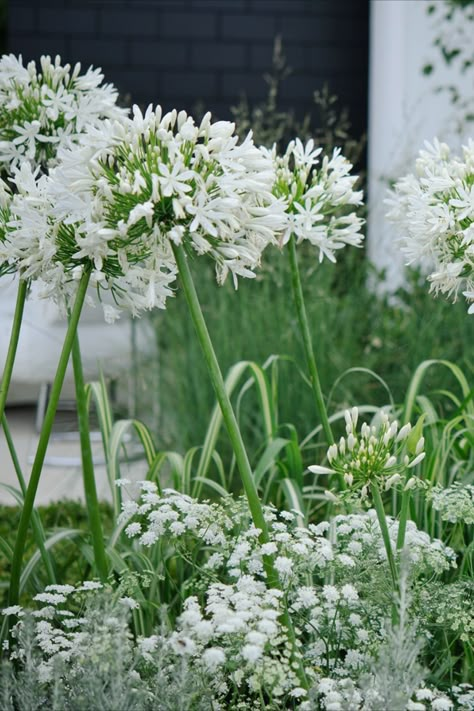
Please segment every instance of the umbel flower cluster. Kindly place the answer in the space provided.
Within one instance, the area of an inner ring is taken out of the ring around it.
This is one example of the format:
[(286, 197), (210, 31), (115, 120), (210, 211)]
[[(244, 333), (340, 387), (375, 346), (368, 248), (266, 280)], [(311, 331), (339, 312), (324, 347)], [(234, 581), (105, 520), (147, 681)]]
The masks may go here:
[(471, 138), (463, 148), (461, 157), (452, 156), (449, 146), (436, 140), (432, 144), (426, 143), (426, 150), (421, 150), (416, 165), (416, 174), (406, 175), (397, 182), (388, 202), (391, 208), (387, 216), (399, 229), (401, 247), (406, 256), (408, 264), (421, 264), (428, 269), (428, 277), (431, 292), (444, 294), (455, 300), (461, 291), (469, 304), (469, 313), (474, 313), (474, 142)]
[(19, 272), (22, 279), (38, 280), (44, 284), (41, 294), (62, 305), (71, 299), (84, 272), (89, 272), (108, 321), (113, 321), (123, 308), (136, 315), (155, 307), (164, 308), (177, 272), (173, 253), (174, 245), (183, 245), (188, 254), (207, 255), (214, 261), (219, 284), (231, 273), (236, 287), (238, 277), (254, 277), (263, 251), (270, 243), (283, 244), (295, 233), (298, 242), (305, 238), (318, 247), (321, 255), (333, 260), (335, 251), (347, 244), (360, 245), (362, 220), (353, 213), (363, 194), (353, 190), (356, 178), (350, 175), (351, 164), (337, 150), (317, 168), (319, 151), (311, 141), (304, 147), (298, 139), (290, 143), (284, 157), (254, 145), (251, 132), (240, 142), (230, 121), (213, 122), (207, 113), (198, 125), (183, 111), (165, 113), (150, 106), (143, 115), (135, 105), (132, 116), (116, 106), (117, 91), (110, 85), (103, 85), (101, 72), (91, 68), (81, 76), (79, 66), (61, 65), (60, 58), (41, 57), (38, 68), (33, 61), (24, 66), (21, 58), (8, 55), (0, 59), (0, 166), (9, 176), (9, 185), (0, 185), (0, 274)]
[(77, 143), (79, 137), (89, 125), (97, 125), (100, 119), (118, 117), (125, 112), (116, 105), (117, 91), (111, 84), (103, 84), (103, 76), (100, 69), (89, 68), (85, 74), (80, 74), (81, 66), (78, 62), (73, 68), (68, 64), (62, 65), (60, 57), (41, 56), (38, 67), (33, 60), (24, 67), (21, 55), (17, 57), (11, 54), (0, 58), (0, 170), (9, 171), (27, 161), (34, 168), (40, 166), (44, 169), (55, 162), (58, 150), (63, 146)]
[(335, 263), (335, 252), (347, 245), (360, 246), (363, 239), (361, 231), (363, 220), (354, 212), (354, 207), (362, 203), (362, 191), (353, 190), (358, 178), (350, 174), (353, 165), (340, 153), (340, 149), (335, 149), (331, 157), (325, 156), (320, 160), (321, 148), (316, 148), (312, 139), (305, 145), (297, 138), (289, 143), (284, 155), (278, 157), (275, 146), (269, 153), (275, 165), (276, 179), (274, 189), (275, 195), (285, 199), (288, 204), (288, 223), (281, 239), (281, 244), (286, 244), (293, 233), (298, 243), (306, 239), (319, 250), (319, 261), (326, 257)]
[[(100, 127), (90, 127), (83, 137), (81, 146), (60, 150), (58, 167), (39, 179), (26, 163), (14, 177), (18, 193), (11, 204), (11, 216), (0, 256), (7, 263), (17, 265), (24, 277), (44, 280), (47, 292), (60, 300), (74, 289), (74, 283), (86, 269), (93, 269), (92, 281), (99, 289), (111, 291), (116, 303), (137, 315), (144, 309), (163, 307), (176, 273), (171, 244), (182, 244), (199, 254), (207, 253), (215, 260), (219, 282), (230, 272), (235, 276), (253, 277), (263, 250), (286, 225), (285, 203), (272, 195), (273, 167), (270, 159), (254, 146), (250, 133), (240, 145), (230, 122), (212, 123), (208, 113), (198, 127), (185, 113), (173, 111), (163, 115), (159, 107), (154, 111), (150, 106), (144, 116), (136, 106), (132, 118), (101, 122)], [(120, 312), (108, 303), (105, 317), (112, 321)]]
[[(416, 441), (409, 443), (414, 451), (413, 457), (405, 453), (407, 441), (413, 431), (409, 423), (400, 428), (396, 420), (391, 421), (386, 413), (382, 411), (379, 417), (379, 423), (370, 425), (364, 421), (358, 432), (357, 427), (359, 413), (355, 406), (350, 410), (345, 411), (346, 437), (341, 437), (339, 443), (331, 445), (327, 452), (328, 466), (311, 465), (308, 470), (316, 474), (339, 474), (350, 489), (360, 492), (362, 498), (367, 498), (371, 484), (377, 484), (386, 490), (401, 482), (404, 472), (413, 468), (425, 457), (423, 436), (416, 437)], [(409, 480), (405, 485), (410, 488), (414, 484), (415, 480)]]
[[(170, 489), (160, 494), (154, 483), (143, 481), (138, 499), (125, 503), (122, 520), (127, 535), (134, 540), (138, 553), (146, 554), (155, 545), (193, 559), (200, 573), (188, 581), (188, 593), (174, 627), (155, 630), (150, 636), (138, 638), (133, 648), (131, 635), (121, 621), (124, 613), (140, 608), (138, 600), (115, 592), (115, 610), (93, 606), (101, 592), (101, 584), (90, 581), (78, 586), (50, 586), (35, 598), (40, 608), (34, 612), (34, 645), (41, 651), (37, 671), (44, 685), (54, 685), (61, 677), (71, 683), (91, 654), (103, 649), (97, 664), (107, 670), (114, 668), (108, 655), (117, 656), (115, 633), (120, 633), (122, 657), (133, 671), (133, 688), (149, 683), (151, 669), (165, 664), (176, 674), (182, 659), (190, 671), (203, 678), (214, 702), (209, 708), (256, 709), (265, 698), (271, 710), (289, 706), (303, 710), (329, 707), (331, 689), (351, 687), (358, 702), (346, 708), (382, 708), (379, 697), (374, 706), (364, 705), (366, 691), (358, 684), (363, 675), (374, 696), (371, 664), (386, 641), (387, 561), (380, 528), (374, 511), (348, 516), (341, 515), (319, 525), (297, 526), (295, 513), (264, 507), (269, 529), (269, 542), (262, 545), (244, 502), (227, 499), (219, 503), (200, 502)], [(410, 524), (407, 545), (413, 580), (431, 578), (455, 565), (455, 552)], [(293, 621), (298, 651), (310, 685), (309, 693), (300, 687), (281, 616), (286, 609)], [(262, 563), (263, 554), (273, 554), (281, 583), (281, 590), (268, 587)], [(16, 615), (20, 621), (13, 632), (20, 641), (29, 619), (24, 610), (17, 606), (2, 611), (6, 615)], [(23, 663), (21, 644), (11, 646), (11, 658)], [(389, 518), (389, 529), (395, 546), (398, 522)], [(426, 699), (442, 696), (439, 692), (426, 690)], [(412, 691), (406, 690), (407, 702)]]

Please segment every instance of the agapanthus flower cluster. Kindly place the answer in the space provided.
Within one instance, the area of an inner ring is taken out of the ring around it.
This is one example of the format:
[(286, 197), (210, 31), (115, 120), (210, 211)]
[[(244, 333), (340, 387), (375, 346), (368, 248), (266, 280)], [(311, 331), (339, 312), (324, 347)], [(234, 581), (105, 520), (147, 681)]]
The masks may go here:
[[(378, 484), (386, 490), (401, 482), (405, 472), (415, 467), (425, 457), (423, 436), (421, 435), (412, 443), (413, 455), (406, 453), (406, 444), (412, 430), (411, 425), (407, 424), (400, 428), (396, 420), (391, 421), (386, 412), (380, 412), (377, 424), (362, 423), (359, 432), (357, 428), (359, 415), (357, 407), (345, 411), (346, 437), (341, 437), (338, 444), (331, 445), (327, 451), (328, 466), (311, 465), (308, 470), (316, 474), (339, 474), (350, 489), (359, 492), (362, 498), (367, 498), (371, 484)], [(413, 482), (409, 481), (406, 485), (411, 486)]]
[(474, 312), (474, 143), (471, 138), (463, 148), (461, 157), (451, 155), (449, 146), (436, 140), (432, 144), (426, 143), (426, 150), (421, 150), (416, 165), (416, 174), (406, 175), (397, 182), (388, 202), (391, 208), (387, 216), (397, 227), (400, 233), (400, 244), (409, 264), (421, 264), (427, 267), (430, 290), (435, 293), (440, 292), (455, 300), (461, 290), (470, 305), (469, 314)]
[(84, 136), (81, 147), (60, 150), (60, 164), (39, 185), (31, 168), (23, 165), (15, 180), (21, 195), (11, 204), (12, 215), (1, 255), (8, 264), (14, 264), (31, 278), (41, 278), (47, 286), (47, 293), (61, 298), (73, 289), (74, 283), (86, 269), (92, 270), (92, 281), (102, 296), (111, 291), (118, 309), (108, 303), (106, 315), (110, 321), (119, 315), (118, 308), (126, 308), (136, 316), (146, 309), (164, 306), (176, 273), (171, 244), (182, 245), (199, 254), (208, 254), (215, 262), (219, 282), (228, 275), (252, 277), (263, 250), (286, 223), (285, 205), (272, 195), (273, 167), (270, 159), (254, 146), (250, 135), (240, 144), (234, 133), (234, 125), (228, 122), (212, 123), (208, 113), (198, 127), (184, 112), (173, 111), (163, 115), (159, 106), (154, 112), (150, 106), (144, 115), (134, 106), (133, 118), (102, 122), (100, 127), (91, 127)]
[(319, 261), (326, 257), (335, 263), (335, 253), (347, 245), (360, 246), (363, 239), (361, 231), (363, 224), (362, 217), (358, 216), (355, 208), (362, 203), (362, 191), (353, 190), (358, 178), (350, 174), (353, 165), (341, 154), (340, 149), (335, 149), (331, 157), (323, 156), (321, 163), (319, 158), (322, 148), (316, 148), (312, 139), (304, 146), (299, 138), (290, 142), (285, 153), (281, 156), (277, 155), (275, 146), (269, 153), (275, 165), (276, 177), (274, 192), (277, 197), (282, 198), (287, 202), (288, 224), (280, 240), (280, 244), (286, 244), (293, 233), (298, 243), (306, 239), (319, 250)]
[(433, 509), (439, 512), (442, 520), (454, 523), (461, 522), (467, 524), (474, 524), (474, 485), (470, 484), (464, 484), (460, 482), (455, 482), (450, 486), (445, 488), (437, 485), (427, 492), (427, 496), (431, 502)]
[(79, 63), (72, 67), (68, 64), (61, 65), (61, 57), (41, 56), (38, 67), (33, 60), (24, 67), (21, 55), (17, 57), (11, 54), (0, 58), (0, 170), (9, 171), (27, 161), (35, 168), (40, 166), (44, 169), (55, 163), (58, 150), (64, 146), (76, 144), (80, 136), (88, 126), (99, 124), (101, 119), (118, 117), (125, 112), (116, 105), (117, 91), (111, 84), (103, 84), (103, 76), (100, 69), (89, 68), (83, 75)]
[[(156, 242), (182, 244), (200, 254), (208, 254), (216, 263), (218, 281), (222, 283), (229, 271), (235, 276), (252, 277), (263, 250), (286, 222), (284, 203), (274, 198), (271, 191), (274, 175), (271, 160), (254, 145), (250, 133), (240, 144), (232, 123), (224, 121), (212, 122), (210, 113), (206, 114), (199, 125), (183, 111), (174, 110), (163, 115), (160, 107), (149, 107), (144, 115), (135, 105), (132, 119), (108, 123), (106, 127), (89, 132), (89, 145), (81, 161), (82, 174), (77, 170), (78, 154), (70, 152), (62, 155), (61, 183), (70, 186), (78, 208), (77, 217), (85, 220), (90, 234), (96, 235), (95, 223), (103, 221), (111, 231), (99, 241), (95, 236), (82, 246), (82, 253), (92, 259), (106, 261), (109, 241), (123, 244), (124, 251), (147, 250)], [(71, 197), (58, 189), (58, 214), (71, 214)], [(93, 194), (93, 212), (83, 218), (81, 200)], [(126, 268), (125, 254), (122, 261)]]

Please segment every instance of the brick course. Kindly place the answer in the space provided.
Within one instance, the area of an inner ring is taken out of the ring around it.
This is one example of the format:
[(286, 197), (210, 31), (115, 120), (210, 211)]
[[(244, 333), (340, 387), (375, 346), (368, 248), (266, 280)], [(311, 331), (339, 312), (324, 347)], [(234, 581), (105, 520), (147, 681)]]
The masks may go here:
[(294, 74), (282, 85), (282, 103), (300, 116), (310, 108), (314, 90), (322, 87), (325, 82), (337, 93), (343, 105), (348, 105), (355, 132), (366, 131), (369, 0), (14, 0), (9, 7), (8, 50), (23, 55), (24, 60), (37, 59), (41, 53), (60, 54), (64, 60), (102, 66), (106, 79), (115, 83), (123, 95), (140, 104), (161, 103), (166, 109), (174, 105), (191, 110), (197, 102), (217, 112), (221, 118), (230, 118), (229, 106), (237, 103), (241, 95), (246, 94), (251, 103), (264, 99), (267, 87), (261, 75), (271, 67), (273, 39), (278, 32), (282, 37), (284, 51)]

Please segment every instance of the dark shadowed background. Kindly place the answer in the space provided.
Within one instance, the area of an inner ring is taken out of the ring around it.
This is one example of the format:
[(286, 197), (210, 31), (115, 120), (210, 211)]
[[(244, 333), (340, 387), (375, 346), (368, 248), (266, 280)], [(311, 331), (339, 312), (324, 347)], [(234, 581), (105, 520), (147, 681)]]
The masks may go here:
[(102, 67), (107, 80), (116, 84), (124, 98), (140, 104), (159, 103), (166, 109), (174, 107), (192, 110), (198, 102), (220, 118), (230, 118), (230, 108), (245, 94), (251, 104), (265, 97), (266, 87), (263, 75), (270, 67), (274, 37), (280, 35), (292, 75), (282, 84), (281, 109), (294, 109), (297, 116), (302, 116), (313, 107), (312, 94), (326, 83), (350, 112), (354, 135), (365, 133), (367, 114), (368, 29), (369, 0), (9, 0), (7, 11), (7, 51), (23, 55), (23, 60), (36, 59), (42, 54), (60, 54), (63, 60)]

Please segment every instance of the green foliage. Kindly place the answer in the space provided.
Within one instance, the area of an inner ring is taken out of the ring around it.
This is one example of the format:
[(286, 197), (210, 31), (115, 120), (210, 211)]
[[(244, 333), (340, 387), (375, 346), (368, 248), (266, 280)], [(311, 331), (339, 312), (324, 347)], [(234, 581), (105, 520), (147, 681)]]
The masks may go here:
[[(73, 530), (80, 530), (85, 539), (88, 534), (88, 518), (86, 509), (82, 503), (73, 501), (61, 501), (38, 507), (37, 511), (47, 535), (53, 532)], [(63, 539), (54, 548), (54, 566), (58, 579), (65, 583), (72, 583), (90, 574), (90, 564), (78, 554), (77, 543), (73, 540)], [(13, 547), (21, 511), (21, 507), (1, 505), (0, 510), (0, 539), (6, 542), (8, 546)], [(10, 571), (8, 559), (0, 554), (0, 606), (6, 605)], [(47, 581), (44, 569), (38, 568), (33, 577), (32, 586), (23, 599), (30, 599), (33, 589), (36, 593), (44, 588)], [(111, 532), (113, 525), (112, 509), (107, 503), (101, 502), (100, 508), (103, 525), (106, 532)], [(28, 562), (36, 551), (36, 547), (33, 533), (30, 531), (26, 546), (25, 561)]]

